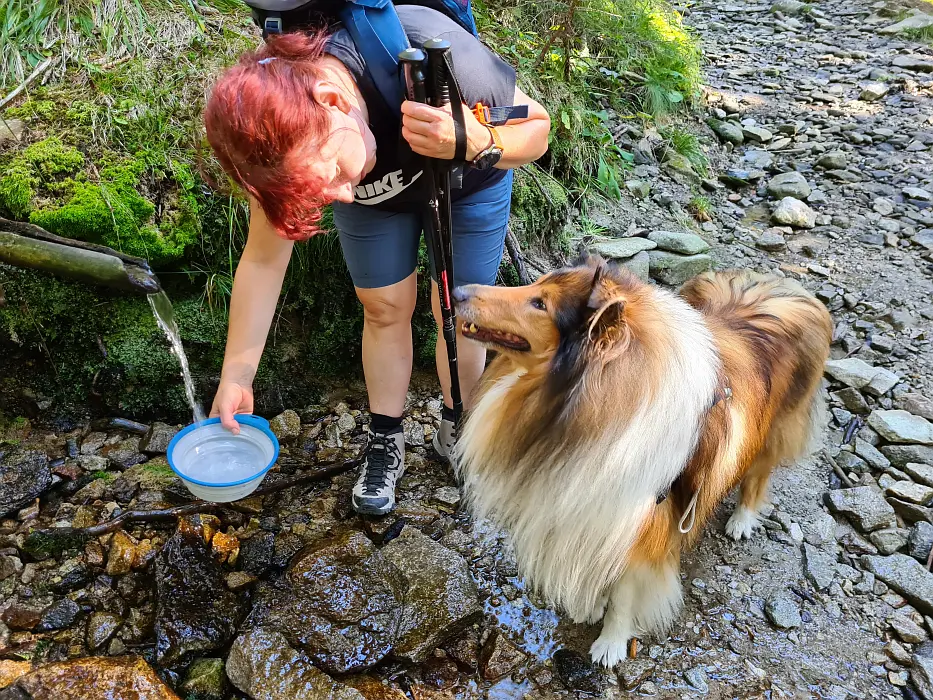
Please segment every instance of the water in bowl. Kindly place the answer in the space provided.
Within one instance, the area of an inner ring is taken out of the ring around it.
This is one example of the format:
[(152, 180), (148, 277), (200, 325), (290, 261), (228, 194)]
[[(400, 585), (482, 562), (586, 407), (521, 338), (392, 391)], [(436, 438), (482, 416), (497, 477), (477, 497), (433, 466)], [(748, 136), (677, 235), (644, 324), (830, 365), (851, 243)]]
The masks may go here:
[(232, 483), (251, 478), (265, 467), (268, 457), (260, 445), (226, 435), (215, 435), (196, 445), (187, 459), (188, 463), (182, 470), (186, 475), (199, 481), (214, 484)]

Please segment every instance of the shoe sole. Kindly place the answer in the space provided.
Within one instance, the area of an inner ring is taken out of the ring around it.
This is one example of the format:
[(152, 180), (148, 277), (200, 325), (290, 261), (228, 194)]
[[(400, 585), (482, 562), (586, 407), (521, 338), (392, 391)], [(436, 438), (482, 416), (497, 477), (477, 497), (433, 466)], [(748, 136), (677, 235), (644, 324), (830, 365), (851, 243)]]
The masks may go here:
[(368, 515), (381, 516), (389, 513), (394, 509), (396, 505), (394, 502), (383, 508), (375, 508), (364, 505), (357, 504), (354, 500), (350, 502), (355, 512), (362, 515)]

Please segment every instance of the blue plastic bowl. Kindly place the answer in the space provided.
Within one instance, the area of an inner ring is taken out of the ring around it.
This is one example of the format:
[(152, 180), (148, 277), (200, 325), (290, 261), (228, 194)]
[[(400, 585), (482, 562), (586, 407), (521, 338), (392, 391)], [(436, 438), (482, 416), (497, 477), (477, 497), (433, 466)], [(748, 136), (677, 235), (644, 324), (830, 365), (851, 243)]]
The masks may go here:
[(183, 481), (192, 494), (204, 500), (214, 502), (230, 502), (245, 498), (257, 488), (278, 458), (279, 444), (266, 419), (250, 414), (240, 414), (233, 417), (240, 425), (240, 433), (235, 435), (221, 425), (219, 418), (212, 418), (187, 426), (174, 436), (168, 446), (167, 459), (171, 468)]

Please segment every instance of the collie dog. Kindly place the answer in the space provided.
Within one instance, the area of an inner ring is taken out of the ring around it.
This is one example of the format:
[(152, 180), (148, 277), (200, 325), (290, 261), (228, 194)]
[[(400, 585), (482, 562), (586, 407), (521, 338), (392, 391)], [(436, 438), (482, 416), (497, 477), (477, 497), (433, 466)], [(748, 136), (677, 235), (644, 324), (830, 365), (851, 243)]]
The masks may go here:
[(455, 459), (468, 505), (476, 516), (492, 519), (510, 533), (520, 571), (528, 583), (577, 622), (604, 623), (591, 651), (592, 660), (610, 667), (625, 657), (628, 643), (636, 633), (664, 633), (674, 621), (682, 603), (679, 569), (681, 549), (695, 543), (705, 521), (734, 486), (741, 482), (740, 500), (725, 529), (735, 539), (749, 537), (757, 526), (772, 469), (807, 454), (822, 400), (820, 384), (833, 326), (826, 308), (799, 284), (776, 276), (737, 271), (704, 274), (684, 284), (678, 295), (642, 281), (625, 269), (587, 255), (574, 266), (548, 274), (530, 286), (507, 288), (472, 285), (455, 289), (454, 297), (463, 335), (498, 351), (481, 380), (456, 446)]

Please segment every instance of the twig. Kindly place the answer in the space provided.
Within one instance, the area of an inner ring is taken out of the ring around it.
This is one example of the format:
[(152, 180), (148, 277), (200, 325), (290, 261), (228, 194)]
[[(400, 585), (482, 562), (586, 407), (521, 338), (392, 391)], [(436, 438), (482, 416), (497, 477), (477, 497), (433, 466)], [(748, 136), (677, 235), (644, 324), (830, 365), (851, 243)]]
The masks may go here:
[(832, 467), (836, 474), (847, 488), (853, 488), (854, 484), (839, 466), (830, 454), (828, 450), (823, 449), (822, 454), (824, 458)]
[(790, 585), (789, 590), (794, 593), (799, 597), (815, 605), (818, 603), (813, 596), (807, 591), (794, 585)]
[[(215, 511), (225, 507), (236, 510), (236, 504), (215, 503), (201, 500), (169, 508), (149, 510), (133, 510), (124, 512), (112, 520), (85, 528), (55, 528), (36, 532), (58, 537), (73, 537), (90, 538), (114, 532), (131, 523), (142, 522), (160, 522), (171, 521), (183, 516)], [(268, 495), (294, 487), (326, 479), (349, 470), (359, 465), (361, 458), (355, 458), (339, 463), (333, 463), (326, 466), (258, 489), (252, 493), (251, 497)]]
[(930, 552), (928, 555), (926, 564), (926, 568), (931, 571), (931, 566), (933, 566), (933, 548), (932, 546)]
[(511, 229), (507, 228), (506, 233), (505, 245), (518, 275), (521, 286), (530, 285), (532, 281), (525, 266), (523, 257), (517, 240)]
[(38, 65), (33, 71), (24, 81), (5, 97), (0, 102), (0, 109), (14, 99), (34, 80), (47, 70), (53, 63), (53, 58), (48, 58)]

